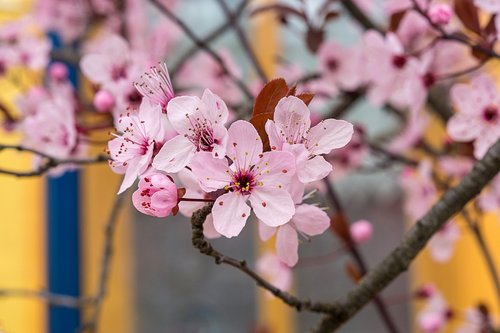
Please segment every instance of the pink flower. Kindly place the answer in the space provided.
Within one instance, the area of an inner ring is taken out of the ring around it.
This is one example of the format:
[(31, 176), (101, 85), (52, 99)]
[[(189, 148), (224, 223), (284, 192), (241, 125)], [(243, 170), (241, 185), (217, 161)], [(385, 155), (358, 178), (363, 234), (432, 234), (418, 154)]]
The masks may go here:
[(147, 215), (158, 217), (165, 217), (171, 214), (178, 203), (178, 195), (177, 188), (171, 177), (160, 173), (152, 173), (141, 178), (139, 182), (138, 189), (132, 194), (132, 200), (135, 208), (139, 211)]
[(474, 141), (474, 156), (478, 159), (482, 158), (490, 146), (494, 144), (500, 137), (500, 96), (492, 78), (486, 75), (482, 75), (474, 78), (471, 82), (471, 85), (461, 84), (454, 85), (451, 90), (451, 98), (453, 103), (457, 109), (457, 113), (448, 121), (447, 128), (447, 132), (454, 141), (465, 142)]
[(388, 145), (388, 150), (399, 153), (404, 152), (418, 145), (423, 137), (424, 132), (427, 128), (427, 126), (429, 119), (426, 114), (421, 114), (416, 117), (410, 121), (406, 123), (404, 128), (398, 135), (394, 137)]
[(134, 84), (136, 88), (141, 94), (144, 97), (148, 99), (153, 103), (160, 104), (164, 110), (165, 110), (169, 101), (175, 96), (169, 74), (168, 70), (165, 64), (160, 64), (157, 66), (151, 66), (151, 72), (143, 74)]
[(411, 91), (409, 85), (415, 74), (416, 67), (415, 65), (416, 59), (406, 55), (400, 41), (396, 35), (389, 32), (385, 38), (379, 33), (374, 31), (367, 31), (363, 37), (364, 45), (364, 53), (371, 55), (365, 59), (365, 70), (366, 80), (370, 83), (367, 97), (370, 102), (377, 106), (381, 106), (388, 101), (394, 102), (399, 106), (407, 106)]
[(500, 176), (496, 176), (491, 183), (489, 187), (486, 191), (482, 192), (478, 200), (478, 202), (482, 210), (486, 212), (491, 212), (499, 209), (500, 205)]
[(430, 240), (428, 244), (430, 254), (433, 259), (438, 262), (443, 263), (449, 261), (453, 254), (455, 243), (459, 239), (461, 235), (459, 227), (453, 222), (449, 222), (442, 227)]
[[(224, 72), (219, 63), (214, 60), (210, 55), (202, 52), (183, 66), (177, 76), (177, 82), (180, 86), (188, 88), (188, 87), (207, 88), (222, 98), (230, 104), (237, 104), (241, 102), (242, 96), (241, 91), (231, 78)], [(240, 70), (230, 53), (226, 50), (221, 50), (219, 54), (231, 74), (236, 77), (241, 77), (242, 75)]]
[(141, 55), (131, 52), (126, 40), (119, 36), (113, 34), (109, 34), (102, 37), (98, 42), (96, 49), (92, 52), (86, 54), (81, 58), (80, 66), (86, 77), (95, 84), (99, 84), (103, 89), (107, 90), (117, 97), (117, 101), (126, 100), (131, 93), (132, 86), (131, 83), (136, 79), (141, 70), (144, 60)]
[(456, 156), (444, 156), (439, 158), (439, 166), (442, 171), (447, 175), (457, 179), (461, 179), (470, 172), (473, 166), (474, 162), (472, 157)]
[(332, 166), (321, 155), (330, 153), (332, 149), (337, 149), (343, 147), (350, 141), (353, 134), (353, 125), (343, 120), (328, 119), (323, 121), (311, 128), (310, 111), (303, 101), (294, 96), (289, 96), (281, 99), (276, 107), (274, 115), (274, 121), (268, 120), (266, 124), (266, 131), (269, 137), (271, 148), (273, 150), (280, 150), (292, 152), (295, 156), (298, 181), (305, 183), (315, 181), (326, 177), (332, 170)]
[(266, 241), (270, 239), (277, 232), (276, 245), (277, 256), (285, 263), (291, 267), (295, 266), (298, 261), (298, 257), (299, 233), (306, 236), (314, 236), (319, 235), (326, 231), (330, 226), (330, 220), (327, 214), (321, 209), (313, 205), (306, 204), (296, 205), (295, 213), (292, 218), (288, 223), (277, 227), (273, 227), (261, 222), (259, 224), (259, 233), (261, 240)]
[(364, 78), (363, 73), (360, 69), (363, 63), (363, 56), (362, 49), (358, 47), (345, 48), (333, 41), (329, 41), (322, 44), (318, 52), (318, 59), (321, 73), (324, 75), (327, 81), (333, 81), (336, 86), (342, 89), (350, 91), (355, 90), (364, 83)]
[(293, 155), (287, 152), (269, 152), (263, 153), (262, 141), (251, 123), (239, 120), (233, 123), (228, 131), (227, 155), (233, 163), (229, 166), (227, 160), (214, 158), (211, 152), (200, 152), (195, 155), (190, 165), (193, 172), (199, 180), (202, 189), (209, 192), (224, 188), (228, 192), (218, 197), (214, 204), (212, 211), (215, 229), (221, 234), (230, 238), (238, 235), (244, 226), (250, 214), (250, 207), (245, 203), (249, 200), (253, 210), (257, 217), (267, 225), (275, 227), (287, 223), (292, 217), (295, 211), (293, 200), (285, 189), (295, 172), (295, 165)]
[(157, 150), (164, 141), (165, 130), (161, 118), (164, 116), (159, 105), (152, 106), (146, 99), (141, 105), (138, 112), (131, 112), (121, 116), (117, 122), (117, 129), (121, 135), (116, 135), (115, 139), (111, 140), (108, 144), (109, 151), (112, 161), (110, 164), (114, 171), (118, 173), (125, 174), (123, 181), (118, 193), (121, 193), (131, 186), (138, 176), (146, 172), (150, 166), (152, 160)]
[(182, 96), (174, 98), (168, 103), (167, 110), (167, 116), (172, 126), (179, 134), (165, 143), (159, 152), (153, 163), (154, 167), (160, 170), (170, 173), (175, 173), (179, 171), (189, 164), (196, 152), (210, 152), (213, 157), (221, 159), (225, 157), (226, 152), (227, 134), (227, 130), (224, 126), (228, 117), (228, 110), (226, 104), (217, 95), (213, 94), (210, 90), (206, 89), (201, 99), (194, 96)]
[[(256, 265), (259, 273), (269, 280), (271, 284), (280, 289), (286, 291), (290, 289), (292, 282), (292, 272), (289, 266), (288, 266), (280, 260), (278, 256), (270, 252), (268, 252), (259, 258)], [(268, 295), (271, 296), (270, 292)]]
[(483, 313), (476, 307), (474, 308), (470, 308), (465, 310), (465, 316), (464, 324), (460, 326), (456, 329), (455, 333), (479, 333), (491, 331), (491, 318)]
[(371, 223), (369, 221), (365, 220), (360, 220), (355, 222), (350, 225), (350, 233), (353, 240), (357, 243), (363, 243), (371, 239), (373, 234), (373, 227)]
[(23, 122), (23, 129), (25, 134), (24, 143), (25, 146), (38, 149), (53, 157), (62, 159), (70, 157), (76, 149), (77, 143), (77, 136), (74, 113), (74, 107), (69, 100), (63, 97), (56, 96), (42, 102), (37, 108), (36, 112), (27, 116)]
[(441, 293), (436, 290), (432, 295), (426, 299), (426, 304), (422, 310), (418, 313), (416, 319), (417, 325), (423, 333), (436, 333), (441, 331), (449, 320), (450, 309), (448, 304), (444, 298)]
[(432, 206), (436, 199), (437, 191), (432, 178), (432, 163), (428, 160), (424, 160), (419, 165), (417, 171), (410, 168), (405, 169), (400, 176), (400, 183), (405, 193), (404, 211), (412, 219), (417, 220), (421, 218)]
[(453, 14), (453, 12), (451, 8), (448, 4), (440, 3), (435, 3), (430, 6), (428, 13), (428, 14), (434, 24), (440, 25), (444, 25), (448, 24)]

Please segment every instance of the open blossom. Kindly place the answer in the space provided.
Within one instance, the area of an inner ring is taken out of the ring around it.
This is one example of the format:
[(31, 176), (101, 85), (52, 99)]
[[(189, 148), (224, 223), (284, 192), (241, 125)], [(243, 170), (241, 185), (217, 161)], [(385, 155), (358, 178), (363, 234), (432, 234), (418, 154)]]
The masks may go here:
[(74, 107), (69, 100), (61, 96), (56, 96), (41, 103), (37, 108), (36, 112), (28, 115), (23, 122), (24, 131), (25, 135), (23, 144), (27, 147), (34, 148), (46, 153), (51, 156), (57, 158), (68, 158), (75, 151), (77, 144), (77, 135), (74, 112)]
[(141, 104), (138, 112), (131, 111), (121, 116), (117, 122), (117, 129), (120, 134), (108, 143), (109, 153), (112, 160), (110, 164), (115, 172), (125, 174), (123, 181), (118, 193), (121, 193), (131, 186), (138, 176), (142, 175), (150, 166), (154, 155), (164, 141), (165, 132), (161, 117), (165, 117), (164, 116), (159, 105), (152, 105), (145, 99)]
[(169, 101), (175, 96), (169, 74), (168, 70), (165, 64), (160, 64), (157, 66), (152, 66), (150, 73), (143, 74), (134, 84), (134, 85), (141, 95), (153, 103), (160, 104), (165, 111)]
[(451, 92), (451, 99), (458, 112), (447, 123), (447, 131), (451, 138), (456, 141), (463, 142), (474, 141), (474, 156), (478, 159), (482, 158), (490, 146), (494, 144), (500, 137), (500, 95), (492, 78), (486, 75), (480, 75), (471, 80), (471, 85), (463, 84), (457, 84), (452, 87)]
[(292, 271), (290, 267), (280, 260), (280, 258), (273, 253), (269, 252), (259, 258), (256, 265), (257, 267), (257, 271), (267, 279), (268, 279), (271, 284), (280, 289), (286, 291), (290, 289), (292, 282)]
[(429, 120), (428, 116), (425, 114), (421, 114), (416, 117), (407, 123), (402, 131), (389, 142), (387, 148), (391, 151), (399, 153), (415, 147), (421, 142)]
[(321, 72), (325, 77), (324, 83), (331, 81), (339, 88), (351, 91), (356, 89), (364, 83), (364, 79), (363, 72), (359, 70), (362, 66), (363, 60), (363, 50), (359, 47), (345, 48), (333, 41), (329, 41), (322, 44), (318, 52), (318, 59)]
[(320, 235), (330, 227), (330, 219), (326, 213), (321, 209), (313, 205), (306, 204), (296, 205), (295, 213), (289, 222), (281, 226), (275, 227), (269, 226), (263, 222), (259, 223), (259, 233), (261, 240), (265, 241), (269, 239), (276, 233), (276, 252), (281, 261), (292, 267), (296, 265), (298, 261), (298, 255), (299, 235), (312, 236)]
[(89, 11), (88, 1), (82, 0), (66, 0), (62, 1), (58, 0), (44, 0), (36, 2), (36, 8), (37, 12), (36, 19), (44, 28), (47, 32), (56, 32), (62, 39), (66, 43), (70, 43), (74, 41), (84, 33), (87, 27), (90, 9)]
[(429, 241), (428, 246), (431, 257), (437, 262), (446, 262), (451, 259), (454, 251), (456, 241), (458, 241), (461, 235), (459, 227), (453, 222), (449, 222), (442, 227)]
[(295, 164), (293, 155), (287, 152), (279, 152), (275, 151), (263, 153), (263, 144), (256, 130), (251, 123), (239, 120), (233, 123), (228, 131), (227, 155), (233, 163), (229, 166), (227, 160), (214, 158), (211, 152), (200, 152), (195, 155), (190, 165), (194, 174), (198, 177), (201, 187), (208, 192), (225, 189), (226, 193), (217, 198), (212, 209), (215, 229), (221, 234), (230, 238), (238, 235), (243, 228), (250, 214), (250, 207), (245, 202), (249, 201), (256, 216), (267, 225), (274, 227), (282, 225), (288, 222), (295, 212), (294, 204), (290, 195), (285, 189), (295, 172)]
[(206, 89), (201, 99), (195, 96), (182, 96), (174, 98), (168, 103), (167, 110), (167, 115), (172, 126), (179, 134), (165, 143), (156, 157), (153, 164), (155, 168), (166, 172), (173, 173), (177, 172), (189, 164), (196, 152), (210, 152), (214, 158), (225, 158), (227, 138), (227, 130), (224, 126), (228, 118), (228, 110), (226, 104), (217, 95), (213, 94), (210, 90)]
[(330, 153), (333, 149), (337, 149), (343, 147), (350, 141), (353, 134), (353, 125), (348, 122), (342, 120), (328, 119), (323, 121), (311, 128), (310, 110), (303, 101), (294, 96), (289, 96), (281, 99), (276, 107), (274, 115), (274, 120), (268, 120), (266, 124), (266, 131), (269, 136), (270, 144), (272, 150), (280, 150), (292, 152), (295, 155), (298, 180), (303, 183), (319, 180), (327, 176), (332, 170), (331, 164), (321, 155)]
[(408, 98), (411, 97), (410, 85), (416, 74), (416, 60), (406, 54), (400, 41), (394, 33), (388, 33), (384, 38), (380, 33), (373, 31), (367, 31), (363, 37), (364, 47), (364, 52), (371, 55), (366, 57), (365, 66), (365, 74), (369, 84), (369, 90), (367, 96), (368, 100), (376, 106), (380, 106), (389, 101), (393, 102), (400, 106), (404, 107), (408, 106)]
[(426, 297), (426, 303), (424, 307), (417, 315), (416, 319), (417, 325), (423, 333), (436, 333), (441, 332), (447, 323), (450, 317), (451, 312), (448, 304), (440, 292), (435, 289), (431, 294)]
[(500, 176), (496, 176), (490, 184), (489, 188), (483, 192), (481, 194), (478, 200), (479, 205), (483, 211), (487, 212), (491, 212), (500, 209)]
[(178, 202), (178, 195), (177, 188), (171, 177), (160, 173), (153, 173), (142, 177), (139, 182), (138, 189), (132, 194), (132, 200), (135, 208), (144, 214), (159, 217), (165, 217), (175, 212)]
[(432, 178), (432, 163), (428, 160), (424, 160), (419, 165), (417, 170), (410, 168), (406, 168), (402, 173), (400, 177), (400, 183), (405, 192), (406, 196), (404, 206), (405, 213), (412, 219), (417, 220), (421, 218), (435, 202), (437, 194), (437, 190)]

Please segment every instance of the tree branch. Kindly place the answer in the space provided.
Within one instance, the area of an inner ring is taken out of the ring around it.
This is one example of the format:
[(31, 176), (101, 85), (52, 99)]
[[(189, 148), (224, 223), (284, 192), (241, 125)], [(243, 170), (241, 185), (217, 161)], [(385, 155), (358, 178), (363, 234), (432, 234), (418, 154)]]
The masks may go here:
[(378, 265), (365, 276), (358, 285), (341, 300), (332, 304), (333, 314), (324, 317), (319, 325), (314, 331), (318, 333), (331, 332), (335, 330), (352, 317), (382, 290), (403, 272), (407, 270), (410, 264), (432, 236), (436, 232), (455, 214), (461, 210), (468, 202), (478, 195), (483, 188), (496, 176), (500, 169), (500, 139), (489, 150), (483, 159), (475, 163), (474, 167), (470, 173), (463, 178), (459, 185), (446, 191), (440, 199), (423, 218), (418, 221), (406, 234), (400, 244)]
[(79, 298), (72, 296), (50, 293), (46, 291), (38, 291), (23, 289), (0, 289), (0, 297), (11, 297), (34, 298), (41, 299), (52, 305), (71, 308), (80, 308), (84, 306), (91, 305), (94, 299), (90, 298)]

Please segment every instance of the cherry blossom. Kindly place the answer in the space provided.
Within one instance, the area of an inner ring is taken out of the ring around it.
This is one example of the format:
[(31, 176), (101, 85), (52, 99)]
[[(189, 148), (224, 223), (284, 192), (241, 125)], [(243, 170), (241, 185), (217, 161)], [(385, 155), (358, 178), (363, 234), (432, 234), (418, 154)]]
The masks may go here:
[(422, 332), (427, 333), (435, 333), (439, 332), (444, 328), (448, 321), (451, 312), (448, 304), (445, 299), (440, 292), (434, 289), (434, 292), (429, 295), (426, 299), (426, 303), (422, 310), (417, 314), (416, 321), (418, 326)]
[[(267, 252), (258, 259), (256, 266), (259, 273), (269, 280), (271, 284), (280, 289), (286, 291), (291, 288), (292, 280), (292, 272), (289, 266), (284, 263), (280, 260), (278, 256), (271, 252)], [(270, 293), (269, 296), (273, 296)]]
[(157, 66), (151, 66), (151, 72), (143, 74), (134, 84), (136, 88), (142, 95), (153, 103), (160, 104), (164, 110), (165, 110), (169, 101), (175, 96), (169, 74), (168, 70), (165, 64), (160, 64)]
[(418, 220), (423, 216), (436, 200), (437, 191), (432, 178), (432, 163), (428, 160), (421, 162), (417, 170), (410, 168), (406, 168), (402, 173), (400, 177), (400, 183), (405, 192), (406, 198), (405, 197), (404, 207), (405, 213), (414, 220)]
[(481, 194), (478, 200), (478, 202), (482, 210), (486, 212), (492, 212), (498, 210), (500, 207), (500, 178), (498, 175), (492, 182), (487, 190), (482, 193)]
[(365, 220), (360, 220), (355, 222), (350, 225), (350, 234), (353, 240), (357, 243), (363, 243), (371, 239), (373, 234), (373, 227), (371, 223), (369, 221)]
[(227, 130), (224, 126), (228, 118), (228, 110), (226, 104), (217, 95), (213, 94), (210, 90), (206, 89), (201, 99), (195, 96), (181, 96), (174, 98), (168, 103), (167, 110), (167, 116), (172, 126), (179, 134), (165, 143), (152, 164), (159, 170), (174, 173), (179, 171), (189, 164), (194, 155), (198, 152), (209, 152), (216, 158), (224, 158), (226, 153), (227, 134)]
[(141, 178), (138, 185), (138, 189), (132, 194), (132, 201), (136, 209), (144, 214), (159, 217), (165, 217), (171, 214), (177, 205), (178, 203), (178, 195), (177, 188), (171, 177), (160, 173), (153, 173), (142, 177)]
[(195, 155), (190, 165), (202, 188), (208, 192), (224, 189), (226, 193), (218, 197), (214, 204), (212, 211), (215, 229), (221, 234), (228, 238), (236, 236), (241, 232), (250, 214), (250, 207), (245, 203), (249, 200), (255, 214), (261, 221), (269, 226), (275, 227), (287, 223), (293, 216), (295, 209), (291, 196), (285, 189), (295, 172), (295, 164), (293, 155), (287, 152), (275, 151), (263, 153), (262, 141), (254, 127), (248, 122), (239, 120), (233, 123), (228, 131), (228, 138), (227, 155), (232, 162), (229, 167), (227, 159), (214, 158), (211, 152), (200, 152)]
[(461, 234), (460, 229), (454, 222), (448, 222), (431, 238), (428, 244), (429, 253), (434, 260), (441, 263), (449, 261), (453, 255), (455, 244), (460, 238)]
[(452, 100), (457, 112), (453, 116), (448, 122), (447, 127), (447, 132), (454, 141), (465, 142), (474, 141), (474, 156), (478, 159), (482, 158), (490, 146), (496, 142), (500, 137), (500, 112), (498, 106), (500, 103), (500, 97), (496, 86), (492, 78), (486, 75), (481, 75), (472, 79), (471, 84), (457, 84), (453, 86), (450, 93)]
[(259, 233), (261, 240), (266, 241), (276, 234), (276, 253), (280, 260), (291, 267), (295, 266), (298, 261), (298, 255), (299, 235), (303, 235), (304, 237), (320, 235), (330, 227), (330, 220), (328, 216), (323, 210), (316, 206), (307, 204), (296, 205), (295, 213), (290, 221), (282, 226), (274, 227), (261, 222), (259, 224)]
[(131, 186), (138, 176), (142, 175), (149, 168), (153, 158), (163, 143), (165, 138), (165, 130), (161, 118), (164, 116), (159, 105), (152, 105), (146, 100), (141, 103), (138, 112), (130, 111), (125, 114), (117, 121), (119, 134), (115, 134), (116, 138), (108, 142), (109, 153), (112, 160), (110, 164), (115, 172), (125, 174), (124, 178), (118, 193), (121, 193)]
[(300, 182), (305, 183), (315, 181), (326, 177), (332, 170), (332, 166), (321, 155), (330, 153), (334, 149), (342, 148), (350, 141), (353, 134), (353, 125), (346, 121), (341, 120), (329, 119), (322, 121), (311, 129), (310, 111), (303, 101), (294, 96), (290, 96), (281, 99), (276, 107), (274, 116), (274, 120), (268, 120), (266, 124), (266, 131), (269, 136), (270, 144), (272, 150), (280, 150), (292, 152), (295, 156), (297, 169), (297, 177)]

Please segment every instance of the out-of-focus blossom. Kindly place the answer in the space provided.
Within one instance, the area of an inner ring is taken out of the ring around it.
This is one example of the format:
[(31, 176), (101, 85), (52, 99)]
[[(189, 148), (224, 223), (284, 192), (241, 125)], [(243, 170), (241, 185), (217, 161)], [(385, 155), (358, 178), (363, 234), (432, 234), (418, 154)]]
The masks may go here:
[(363, 71), (361, 69), (363, 65), (363, 50), (359, 47), (345, 48), (333, 41), (329, 41), (322, 44), (318, 52), (318, 58), (320, 71), (325, 78), (323, 84), (333, 84), (342, 89), (350, 91), (354, 90), (361, 86), (365, 80)]
[(117, 123), (117, 129), (119, 133), (116, 138), (112, 140), (108, 143), (109, 153), (112, 160), (110, 164), (115, 172), (125, 174), (124, 178), (118, 193), (121, 193), (131, 186), (136, 179), (138, 177), (146, 172), (150, 166), (153, 158), (165, 140), (165, 131), (161, 117), (165, 117), (161, 110), (161, 105), (152, 105), (146, 100), (142, 102), (138, 112), (131, 111), (121, 116)]
[(335, 172), (331, 173), (330, 177), (335, 180), (340, 179), (360, 166), (365, 158), (368, 154), (369, 150), (365, 142), (365, 133), (364, 128), (360, 125), (355, 125), (353, 135), (351, 140), (347, 145), (342, 148), (334, 150), (327, 156), (327, 160), (335, 166)]
[(106, 90), (101, 89), (94, 95), (93, 104), (97, 111), (102, 112), (108, 112), (112, 110), (115, 106), (115, 100), (113, 95)]
[[(179, 72), (177, 76), (177, 82), (181, 87), (190, 89), (194, 88), (209, 89), (228, 103), (232, 105), (235, 105), (241, 102), (242, 94), (240, 90), (228, 74), (224, 72), (223, 68), (208, 54), (203, 52), (185, 64)], [(234, 77), (242, 77), (241, 71), (228, 51), (222, 49), (219, 54), (228, 70)]]
[(482, 210), (486, 212), (490, 212), (498, 210), (500, 207), (500, 176), (496, 176), (490, 184), (488, 188), (483, 192), (481, 194), (478, 200), (478, 202)]
[(436, 261), (441, 263), (446, 262), (450, 260), (453, 254), (455, 246), (456, 241), (458, 241), (461, 235), (459, 227), (452, 221), (444, 225), (430, 240), (428, 244), (430, 256)]
[[(280, 289), (286, 291), (290, 289), (292, 282), (292, 272), (290, 268), (284, 263), (280, 260), (278, 256), (271, 252), (268, 252), (259, 258), (256, 265), (257, 267), (257, 271), (267, 279), (268, 279), (271, 284)], [(270, 293), (269, 296), (273, 296)]]
[(440, 158), (438, 163), (440, 168), (445, 174), (454, 178), (461, 179), (470, 172), (473, 166), (473, 160), (471, 157), (455, 156), (444, 156)]
[(492, 78), (486, 75), (480, 75), (471, 80), (471, 84), (457, 84), (452, 87), (451, 92), (451, 99), (457, 111), (447, 123), (447, 132), (454, 141), (465, 142), (474, 141), (474, 156), (478, 159), (482, 158), (490, 146), (494, 144), (500, 137), (500, 96), (496, 86)]
[(177, 205), (178, 203), (178, 195), (177, 188), (171, 177), (160, 173), (151, 173), (140, 178), (138, 189), (132, 194), (132, 200), (135, 208), (144, 214), (159, 217), (165, 217), (171, 214)]
[(357, 243), (363, 243), (371, 239), (373, 234), (373, 228), (372, 223), (366, 220), (360, 220), (355, 222), (350, 225), (350, 234), (353, 240)]
[(350, 141), (353, 134), (353, 125), (343, 120), (329, 119), (322, 121), (311, 129), (310, 111), (303, 101), (294, 96), (289, 96), (281, 99), (276, 107), (274, 115), (274, 120), (268, 120), (266, 124), (266, 131), (269, 136), (271, 150), (288, 151), (294, 154), (297, 167), (297, 178), (302, 183), (306, 183), (322, 179), (328, 175), (332, 170), (332, 166), (321, 155), (330, 153), (333, 149), (337, 149), (343, 147)]
[(434, 289), (434, 292), (425, 299), (426, 303), (422, 310), (417, 314), (416, 321), (418, 328), (424, 333), (437, 333), (442, 331), (449, 320), (451, 312), (448, 304), (440, 292)]
[(89, 13), (88, 1), (84, 0), (41, 0), (36, 2), (37, 20), (43, 27), (47, 31), (56, 33), (61, 37), (65, 44), (70, 43), (81, 37), (87, 28)]
[(49, 70), (49, 75), (52, 80), (59, 81), (64, 81), (68, 79), (68, 75), (69, 75), (67, 66), (64, 64), (60, 62), (55, 62), (50, 65)]
[(291, 267), (296, 265), (298, 261), (298, 255), (299, 235), (312, 236), (320, 235), (330, 227), (330, 220), (327, 214), (321, 209), (313, 205), (302, 204), (295, 207), (295, 213), (289, 222), (279, 227), (273, 227), (261, 222), (259, 224), (259, 233), (261, 240), (266, 241), (272, 237), (276, 232), (276, 253), (279, 259)]
[(153, 164), (157, 169), (173, 173), (177, 172), (189, 164), (194, 155), (198, 152), (210, 152), (214, 158), (224, 159), (226, 152), (226, 146), (228, 138), (227, 130), (224, 126), (228, 117), (228, 110), (226, 105), (220, 97), (212, 93), (210, 90), (206, 89), (201, 99), (195, 96), (182, 96), (174, 98), (168, 103), (167, 110), (167, 115), (170, 122), (173, 127), (179, 134), (165, 143), (155, 159)]
[(285, 189), (295, 172), (295, 164), (293, 155), (287, 152), (273, 151), (263, 153), (263, 145), (258, 133), (251, 123), (239, 120), (233, 123), (228, 131), (227, 155), (233, 162), (230, 167), (227, 160), (214, 158), (211, 152), (200, 152), (195, 155), (190, 165), (193, 172), (199, 180), (202, 189), (208, 192), (224, 189), (228, 192), (218, 197), (215, 202), (212, 211), (215, 229), (220, 233), (228, 238), (236, 236), (241, 232), (250, 214), (250, 208), (246, 203), (248, 199), (256, 216), (267, 225), (274, 227), (282, 225), (288, 222), (295, 212), (293, 200)]
[(480, 333), (487, 332), (491, 331), (491, 322), (490, 324), (491, 318), (485, 313), (481, 312), (479, 308), (475, 307), (476, 308), (470, 308), (465, 310), (464, 323), (455, 330), (455, 333)]
[(443, 3), (433, 3), (430, 7), (428, 13), (429, 16), (433, 23), (439, 25), (444, 25), (448, 24), (453, 14), (453, 12), (449, 4)]
[(416, 170), (409, 167), (403, 170), (399, 180), (401, 185), (404, 190), (405, 194), (404, 211), (411, 219), (416, 220), (420, 219), (428, 210), (436, 200), (437, 190), (432, 178), (432, 164), (428, 159), (421, 162)]
[(416, 147), (421, 141), (423, 137), (424, 132), (427, 128), (429, 118), (425, 114), (421, 114), (411, 121), (407, 122), (402, 132), (395, 136), (388, 145), (388, 150), (399, 153), (407, 151), (409, 149)]

